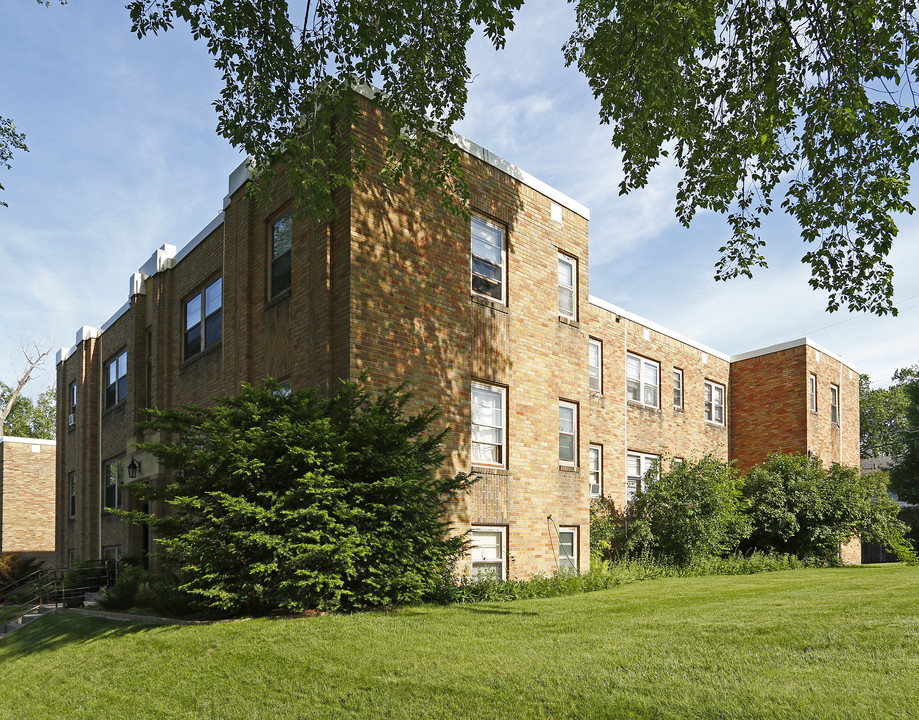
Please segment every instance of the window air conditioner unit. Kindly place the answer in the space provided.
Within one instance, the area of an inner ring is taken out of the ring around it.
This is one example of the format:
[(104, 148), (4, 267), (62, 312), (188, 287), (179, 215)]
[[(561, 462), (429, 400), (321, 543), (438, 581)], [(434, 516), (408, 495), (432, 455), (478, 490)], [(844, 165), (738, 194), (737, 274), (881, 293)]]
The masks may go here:
[(590, 497), (598, 497), (601, 492), (601, 488), (600, 484), (596, 484), (590, 483)]
[(72, 413), (68, 415), (68, 425), (70, 426), (74, 426), (75, 424), (75, 415)]

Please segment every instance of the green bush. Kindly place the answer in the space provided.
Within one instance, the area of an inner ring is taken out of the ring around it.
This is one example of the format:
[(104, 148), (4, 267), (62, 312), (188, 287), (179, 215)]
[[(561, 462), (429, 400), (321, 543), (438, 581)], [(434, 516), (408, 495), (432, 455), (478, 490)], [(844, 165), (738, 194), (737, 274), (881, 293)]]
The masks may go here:
[(0, 594), (4, 591), (38, 570), (42, 568), (42, 562), (35, 558), (29, 558), (18, 553), (0, 553)]
[(220, 400), (214, 408), (189, 408), (152, 413), (147, 427), (178, 441), (139, 445), (175, 473), (174, 482), (164, 485), (134, 484), (131, 491), (142, 500), (164, 499), (170, 512), (157, 516), (134, 512), (120, 513), (129, 520), (149, 523), (160, 529), (162, 557), (181, 577), (180, 590), (190, 594), (199, 608), (220, 615), (264, 613), (278, 606), (293, 610), (313, 608), (345, 610), (416, 602), (436, 588), (447, 568), (464, 547), (465, 538), (447, 536), (448, 524), (443, 518), (447, 505), (472, 482), (464, 473), (450, 478), (437, 472), (444, 458), (440, 450), (443, 433), (429, 433), (436, 412), (430, 409), (414, 415), (405, 411), (411, 396), (398, 386), (373, 395), (360, 383), (346, 383), (330, 398), (311, 390), (287, 393), (272, 381), (260, 389), (245, 384), (241, 396)]
[(171, 617), (181, 617), (190, 614), (190, 600), (178, 590), (177, 583), (174, 579), (162, 576), (154, 576), (142, 567), (134, 564), (125, 564), (122, 569), (115, 583), (105, 591), (101, 604), (105, 609), (113, 611), (138, 610)]
[(701, 558), (726, 555), (736, 550), (739, 541), (749, 533), (749, 522), (745, 514), (740, 491), (742, 483), (730, 465), (707, 454), (702, 459), (677, 465), (658, 477), (647, 477), (645, 488), (637, 492), (635, 497), (623, 513), (608, 499), (595, 500), (591, 509), (591, 547), (594, 554), (609, 561), (625, 557), (648, 556), (666, 564), (687, 565)]
[(752, 531), (746, 543), (746, 548), (818, 559), (828, 564), (838, 563), (840, 546), (858, 533), (865, 542), (877, 542), (891, 547), (903, 561), (915, 562), (915, 553), (904, 535), (906, 526), (897, 519), (898, 506), (887, 495), (885, 478), (880, 475), (862, 475), (859, 469), (833, 464), (827, 471), (818, 457), (774, 454), (764, 464), (754, 467), (747, 475), (744, 494), (749, 506)]

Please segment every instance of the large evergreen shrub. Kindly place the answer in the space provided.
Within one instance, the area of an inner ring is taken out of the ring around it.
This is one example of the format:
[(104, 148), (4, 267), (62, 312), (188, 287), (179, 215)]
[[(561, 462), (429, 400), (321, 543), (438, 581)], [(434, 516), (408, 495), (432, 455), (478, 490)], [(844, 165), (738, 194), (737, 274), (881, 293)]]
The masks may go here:
[(408, 414), (405, 407), (410, 397), (401, 386), (373, 394), (360, 383), (347, 382), (331, 397), (321, 397), (314, 389), (287, 393), (272, 381), (264, 387), (245, 386), (239, 397), (222, 399), (211, 409), (197, 407), (152, 412), (146, 427), (175, 441), (140, 444), (140, 449), (156, 456), (174, 475), (171, 484), (135, 484), (131, 489), (144, 500), (163, 499), (170, 510), (167, 514), (122, 513), (131, 520), (153, 524), (163, 536), (159, 543), (165, 562), (180, 573), (181, 588), (192, 595), (199, 607), (218, 614), (263, 613), (279, 605), (296, 611), (310, 608), (351, 609), (415, 602), (438, 583), (465, 544), (463, 537), (449, 537), (444, 508), (471, 483), (465, 474), (449, 477), (437, 472), (444, 458), (440, 450), (443, 433), (429, 433), (436, 410)]

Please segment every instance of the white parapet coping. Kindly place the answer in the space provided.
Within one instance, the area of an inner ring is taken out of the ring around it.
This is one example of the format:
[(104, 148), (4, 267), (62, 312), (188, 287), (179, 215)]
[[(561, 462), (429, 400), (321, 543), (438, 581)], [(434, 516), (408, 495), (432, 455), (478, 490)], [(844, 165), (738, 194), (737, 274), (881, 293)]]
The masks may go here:
[(54, 440), (34, 438), (27, 438), (11, 436), (0, 436), (0, 444), (5, 442), (14, 443), (35, 445), (56, 446), (56, 441)]

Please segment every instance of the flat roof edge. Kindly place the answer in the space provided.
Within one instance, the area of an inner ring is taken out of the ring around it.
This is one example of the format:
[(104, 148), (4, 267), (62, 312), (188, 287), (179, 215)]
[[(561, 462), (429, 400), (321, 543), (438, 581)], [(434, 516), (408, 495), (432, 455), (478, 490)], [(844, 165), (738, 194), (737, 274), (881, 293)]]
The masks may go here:
[(36, 438), (27, 438), (12, 436), (0, 436), (0, 445), (4, 442), (11, 442), (23, 444), (27, 444), (52, 446), (56, 446), (56, 440), (52, 440)]
[(592, 295), (588, 298), (590, 303), (600, 308), (616, 314), (676, 340), (727, 362), (731, 362), (732, 358), (727, 354), (712, 348), (681, 334), (656, 323), (625, 309)]
[(810, 346), (815, 350), (839, 362), (850, 369), (860, 374), (859, 368), (854, 365), (837, 353), (826, 348), (807, 336), (769, 346), (736, 355), (731, 358), (732, 362), (741, 361), (801, 346)]
[(183, 259), (217, 228), (224, 223), (224, 213), (221, 211), (191, 240), (182, 247), (175, 256), (174, 264), (178, 264)]

